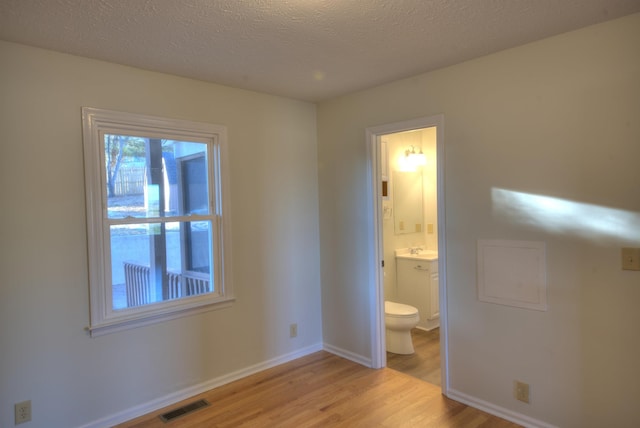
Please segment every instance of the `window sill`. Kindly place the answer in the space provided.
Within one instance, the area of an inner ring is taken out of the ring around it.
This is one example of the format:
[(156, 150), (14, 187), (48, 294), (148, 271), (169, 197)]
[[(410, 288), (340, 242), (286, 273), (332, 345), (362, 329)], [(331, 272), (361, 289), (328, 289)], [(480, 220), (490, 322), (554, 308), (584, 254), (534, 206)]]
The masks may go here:
[(167, 307), (165, 311), (156, 309), (149, 313), (141, 316), (139, 313), (134, 317), (129, 318), (123, 317), (118, 317), (117, 319), (107, 320), (98, 324), (86, 328), (92, 337), (97, 337), (108, 334), (149, 325), (174, 319), (229, 307), (234, 303), (235, 297), (227, 297), (223, 299), (218, 299), (214, 302), (204, 304), (200, 302), (190, 305), (182, 305), (185, 307)]

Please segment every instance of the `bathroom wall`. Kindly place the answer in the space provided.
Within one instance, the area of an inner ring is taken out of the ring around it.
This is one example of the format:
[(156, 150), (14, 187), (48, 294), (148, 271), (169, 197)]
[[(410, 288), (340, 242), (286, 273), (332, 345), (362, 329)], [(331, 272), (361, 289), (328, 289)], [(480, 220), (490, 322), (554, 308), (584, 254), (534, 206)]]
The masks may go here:
[[(436, 168), (436, 128), (426, 128), (426, 129), (385, 135), (381, 140), (387, 143), (389, 179), (389, 198), (383, 201), (383, 208), (391, 209), (391, 215), (383, 218), (383, 232), (385, 267), (384, 273), (385, 299), (393, 300), (396, 292), (396, 267), (394, 251), (398, 249), (418, 246), (426, 250), (437, 250), (437, 191)], [(427, 164), (421, 168), (423, 184), (423, 229), (421, 233), (395, 234), (394, 219), (395, 213), (393, 201), (394, 171), (403, 171), (405, 153), (412, 145), (418, 153), (421, 148), (427, 159)], [(428, 228), (429, 223), (433, 225), (433, 233), (429, 233)]]
[[(396, 271), (395, 250), (401, 248), (414, 247), (418, 246), (426, 250), (438, 251), (438, 229), (436, 165), (436, 128), (426, 128), (420, 130), (396, 133), (385, 135), (381, 140), (387, 143), (387, 153), (389, 177), (389, 198), (383, 201), (383, 211), (388, 210), (389, 215), (383, 216), (383, 233), (385, 266), (384, 277), (385, 299), (393, 300), (396, 293)], [(427, 164), (421, 167), (423, 196), (422, 201), (416, 201), (416, 204), (422, 204), (423, 212), (423, 227), (421, 233), (412, 233), (396, 234), (394, 226), (395, 211), (393, 203), (394, 173), (405, 169), (405, 153), (412, 145), (418, 153), (421, 148), (427, 159)], [(428, 228), (429, 224), (433, 225), (431, 234)]]

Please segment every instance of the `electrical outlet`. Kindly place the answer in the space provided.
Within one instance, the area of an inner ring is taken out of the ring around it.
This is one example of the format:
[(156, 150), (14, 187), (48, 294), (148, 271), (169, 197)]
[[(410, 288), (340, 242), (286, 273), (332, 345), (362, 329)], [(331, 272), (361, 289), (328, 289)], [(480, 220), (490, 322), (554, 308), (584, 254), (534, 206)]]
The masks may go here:
[(31, 421), (31, 400), (21, 402), (15, 404), (15, 424), (17, 425), (26, 422)]
[(298, 329), (297, 323), (293, 323), (291, 324), (290, 325), (290, 338), (292, 338), (297, 337)]
[(527, 403), (529, 403), (529, 384), (522, 382), (518, 381), (514, 381), (514, 395), (517, 400)]
[(640, 248), (622, 248), (621, 252), (622, 260), (622, 270), (631, 270), (640, 271)]

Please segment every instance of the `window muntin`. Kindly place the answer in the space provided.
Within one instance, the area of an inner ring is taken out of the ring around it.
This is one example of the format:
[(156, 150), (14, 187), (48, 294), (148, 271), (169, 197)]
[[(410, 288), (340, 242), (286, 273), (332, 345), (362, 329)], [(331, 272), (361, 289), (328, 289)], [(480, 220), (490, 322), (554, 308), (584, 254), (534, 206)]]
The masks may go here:
[(204, 306), (218, 306), (232, 299), (229, 269), (225, 269), (230, 263), (224, 244), (229, 234), (225, 213), (228, 209), (224, 163), (226, 156), (225, 128), (219, 126), (84, 108), (83, 113), (88, 221), (92, 334), (148, 323), (152, 320), (171, 318)]

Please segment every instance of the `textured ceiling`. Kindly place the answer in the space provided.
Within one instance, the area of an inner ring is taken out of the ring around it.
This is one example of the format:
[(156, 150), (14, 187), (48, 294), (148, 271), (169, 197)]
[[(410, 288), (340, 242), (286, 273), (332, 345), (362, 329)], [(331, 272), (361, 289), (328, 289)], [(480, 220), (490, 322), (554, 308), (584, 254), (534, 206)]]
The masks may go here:
[(180, 0), (0, 0), (0, 39), (192, 78), (311, 101), (321, 100), (443, 67), (561, 33), (640, 11), (640, 0)]

